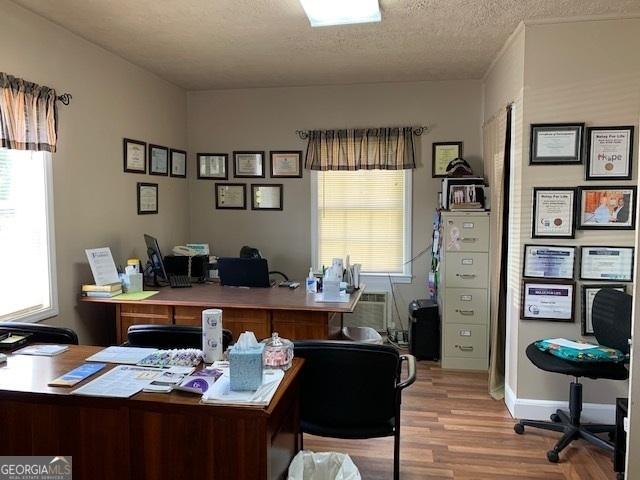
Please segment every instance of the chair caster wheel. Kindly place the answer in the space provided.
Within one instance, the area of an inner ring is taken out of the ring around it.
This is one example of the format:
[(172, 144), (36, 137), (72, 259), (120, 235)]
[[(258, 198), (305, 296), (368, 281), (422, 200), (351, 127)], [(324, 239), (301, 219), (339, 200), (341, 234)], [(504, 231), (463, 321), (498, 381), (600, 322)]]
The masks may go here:
[(521, 423), (516, 423), (514, 426), (514, 430), (517, 434), (521, 435), (523, 434), (525, 430), (524, 425), (520, 424)]
[(553, 450), (549, 450), (547, 453), (547, 457), (548, 461), (554, 463), (558, 463), (559, 461), (559, 454), (557, 451)]
[(555, 423), (560, 423), (561, 421), (561, 419), (559, 415), (555, 413), (552, 413), (550, 417), (551, 421), (552, 421)]

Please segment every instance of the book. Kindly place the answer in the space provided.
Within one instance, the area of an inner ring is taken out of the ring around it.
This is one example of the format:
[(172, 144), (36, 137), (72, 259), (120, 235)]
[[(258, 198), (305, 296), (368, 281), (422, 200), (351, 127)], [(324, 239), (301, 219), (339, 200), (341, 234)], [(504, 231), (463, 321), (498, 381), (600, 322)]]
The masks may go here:
[(120, 282), (104, 285), (87, 284), (82, 286), (82, 292), (111, 292), (123, 289), (122, 288), (122, 284)]
[(174, 387), (174, 390), (179, 390), (202, 395), (208, 391), (223, 374), (223, 370), (215, 368), (204, 369), (193, 372), (191, 375), (186, 376), (180, 384)]
[(94, 291), (83, 292), (83, 295), (88, 297), (101, 298), (110, 298), (123, 294), (122, 289), (110, 292)]
[(52, 386), (71, 387), (106, 367), (106, 364), (102, 363), (86, 363), (51, 381), (48, 385)]

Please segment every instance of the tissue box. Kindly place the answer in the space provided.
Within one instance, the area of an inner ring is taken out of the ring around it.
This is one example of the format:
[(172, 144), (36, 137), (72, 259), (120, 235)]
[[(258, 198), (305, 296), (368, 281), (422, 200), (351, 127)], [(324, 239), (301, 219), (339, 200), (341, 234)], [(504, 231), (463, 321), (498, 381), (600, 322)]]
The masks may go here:
[(230, 389), (233, 391), (251, 391), (256, 390), (262, 385), (263, 375), (263, 356), (264, 344), (261, 343), (256, 346), (240, 350), (235, 346), (230, 349), (229, 357), (230, 369)]

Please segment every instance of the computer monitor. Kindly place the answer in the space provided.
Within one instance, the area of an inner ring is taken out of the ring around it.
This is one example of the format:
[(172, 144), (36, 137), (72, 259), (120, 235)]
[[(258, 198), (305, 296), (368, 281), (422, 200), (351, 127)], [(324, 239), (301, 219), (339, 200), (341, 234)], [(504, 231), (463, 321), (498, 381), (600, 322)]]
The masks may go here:
[(266, 288), (271, 286), (269, 278), (268, 264), (266, 259), (260, 258), (246, 258), (224, 257), (218, 259), (218, 271), (221, 285), (243, 287), (261, 287)]
[(154, 284), (157, 284), (158, 279), (165, 281), (168, 281), (168, 277), (164, 265), (162, 254), (161, 254), (157, 239), (145, 233), (144, 237), (147, 248), (147, 253), (150, 265), (154, 275)]

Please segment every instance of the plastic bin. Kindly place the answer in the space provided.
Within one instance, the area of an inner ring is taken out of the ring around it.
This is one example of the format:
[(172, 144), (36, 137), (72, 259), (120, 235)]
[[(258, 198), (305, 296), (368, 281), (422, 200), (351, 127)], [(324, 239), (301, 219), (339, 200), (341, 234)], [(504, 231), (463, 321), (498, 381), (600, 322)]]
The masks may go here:
[(382, 344), (383, 340), (380, 334), (374, 329), (370, 327), (360, 327), (351, 326), (347, 327), (343, 327), (342, 331), (343, 335), (346, 339), (351, 341), (364, 343), (375, 344)]
[(358, 469), (347, 454), (332, 452), (324, 452), (316, 453), (304, 450), (298, 453), (294, 458), (289, 467), (288, 476), (288, 480), (361, 480), (361, 476)]

